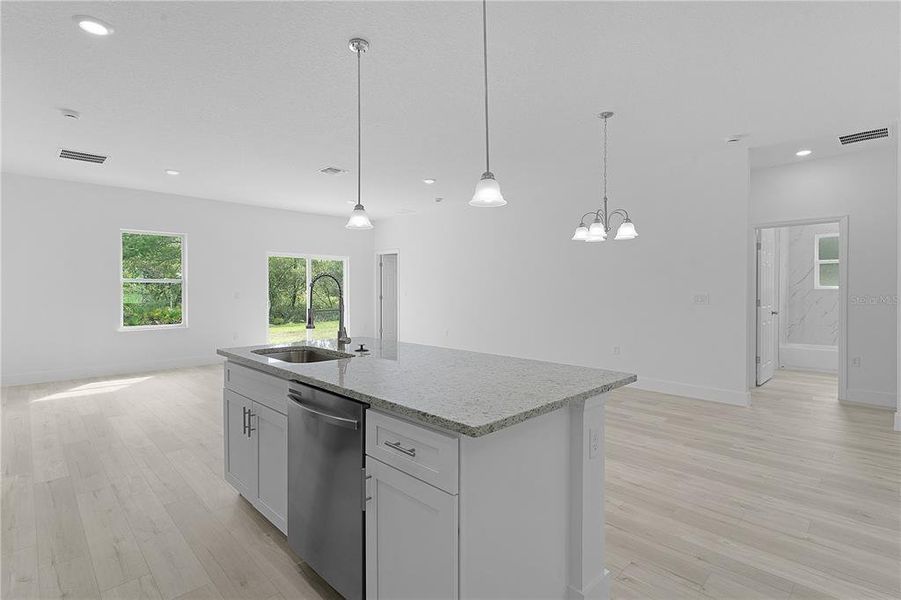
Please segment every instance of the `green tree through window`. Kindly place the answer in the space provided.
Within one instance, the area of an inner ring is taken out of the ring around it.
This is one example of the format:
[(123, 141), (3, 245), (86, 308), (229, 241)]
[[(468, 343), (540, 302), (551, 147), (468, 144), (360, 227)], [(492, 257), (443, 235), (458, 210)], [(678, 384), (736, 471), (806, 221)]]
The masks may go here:
[(183, 324), (183, 262), (184, 240), (182, 235), (129, 232), (122, 232), (122, 270), (121, 274), (122, 288), (122, 323), (123, 328), (175, 325)]
[(274, 343), (287, 343), (310, 339), (333, 339), (337, 338), (338, 318), (338, 285), (328, 277), (317, 282), (313, 295), (315, 330), (306, 330), (307, 293), (312, 278), (323, 273), (331, 274), (346, 287), (345, 272), (345, 260), (309, 257), (269, 256), (269, 342)]

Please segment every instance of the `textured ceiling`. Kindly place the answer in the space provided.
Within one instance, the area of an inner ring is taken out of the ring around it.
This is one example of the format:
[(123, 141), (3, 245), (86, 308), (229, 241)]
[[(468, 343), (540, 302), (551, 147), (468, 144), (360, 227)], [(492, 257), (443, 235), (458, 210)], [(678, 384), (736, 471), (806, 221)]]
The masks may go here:
[[(483, 168), (480, 3), (469, 2), (2, 2), (2, 146), (4, 171), (137, 188), (327, 214), (346, 214), (355, 195), (355, 59), (346, 41), (357, 34), (371, 39), (371, 52), (364, 57), (364, 202), (376, 218), (433, 207), (435, 195), (454, 203), (466, 203)], [(876, 127), (897, 118), (899, 97), (899, 20), (897, 3), (697, 3), (489, 2), (493, 170), (502, 184), (530, 177), (557, 177), (570, 170), (598, 172), (599, 124), (593, 115), (604, 108), (618, 113), (611, 122), (611, 170), (623, 162), (652, 161), (672, 153), (717, 151), (729, 133), (750, 133), (746, 146), (763, 146)], [(102, 39), (82, 33), (71, 20), (74, 14), (90, 14), (112, 23), (116, 34)], [(111, 155), (107, 166), (60, 161), (54, 154), (61, 147)], [(82, 112), (80, 121), (64, 120), (56, 110), (65, 106)], [(332, 165), (352, 171), (342, 176), (321, 176), (318, 169)], [(177, 178), (163, 174), (166, 167), (183, 171)], [(426, 176), (439, 180), (433, 187), (421, 183)]]

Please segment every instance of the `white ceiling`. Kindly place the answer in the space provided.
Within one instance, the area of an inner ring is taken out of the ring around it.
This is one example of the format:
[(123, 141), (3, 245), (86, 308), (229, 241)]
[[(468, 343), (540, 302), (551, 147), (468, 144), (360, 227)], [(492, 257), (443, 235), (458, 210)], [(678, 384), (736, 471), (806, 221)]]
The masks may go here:
[[(369, 38), (373, 47), (364, 60), (364, 203), (376, 218), (433, 208), (435, 195), (450, 203), (466, 203), (483, 168), (480, 3), (469, 2), (2, 2), (2, 134), (4, 171), (121, 186), (328, 214), (347, 214), (355, 193), (355, 58), (346, 43), (355, 34)], [(725, 136), (746, 132), (748, 148), (884, 126), (899, 116), (899, 7), (897, 3), (831, 2), (768, 3), (490, 2), (488, 7), (492, 114), (492, 168), (501, 184), (528, 176), (557, 177), (571, 169), (598, 171), (599, 125), (593, 115), (603, 109), (616, 110), (611, 129), (611, 170), (625, 161), (652, 161), (672, 153), (726, 151)], [(104, 39), (85, 35), (71, 21), (75, 13), (100, 17), (115, 26), (115, 34)], [(111, 155), (107, 165), (100, 166), (56, 159), (58, 147)], [(316, 171), (331, 164), (352, 171), (344, 176), (324, 176)], [(80, 121), (64, 120), (56, 110), (63, 107), (81, 111)], [(180, 169), (180, 177), (165, 176), (166, 168)], [(426, 176), (439, 180), (433, 187), (421, 183)]]
[[(765, 146), (752, 147), (749, 153), (751, 170), (760, 169), (831, 157), (856, 152), (892, 148), (896, 145), (897, 126), (890, 123), (885, 123), (865, 129), (867, 131), (884, 127), (888, 128), (888, 137), (869, 140), (842, 145), (839, 139), (839, 135), (858, 133), (858, 131), (843, 131), (837, 132), (833, 135), (821, 136), (803, 140), (796, 140)], [(810, 154), (800, 157), (795, 154), (801, 150), (810, 150)]]

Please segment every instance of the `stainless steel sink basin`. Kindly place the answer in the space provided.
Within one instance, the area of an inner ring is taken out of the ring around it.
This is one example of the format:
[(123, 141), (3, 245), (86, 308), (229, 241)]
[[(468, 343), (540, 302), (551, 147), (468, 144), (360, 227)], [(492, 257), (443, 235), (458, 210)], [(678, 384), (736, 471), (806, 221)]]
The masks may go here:
[(308, 347), (287, 348), (282, 348), (264, 349), (253, 351), (255, 353), (273, 359), (293, 363), (309, 363), (335, 360), (354, 357), (352, 355), (334, 351)]

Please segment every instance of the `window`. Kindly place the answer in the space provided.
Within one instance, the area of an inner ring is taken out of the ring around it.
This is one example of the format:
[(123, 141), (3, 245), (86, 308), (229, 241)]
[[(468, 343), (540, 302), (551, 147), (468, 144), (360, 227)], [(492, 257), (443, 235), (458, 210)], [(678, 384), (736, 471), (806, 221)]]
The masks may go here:
[(270, 343), (287, 343), (310, 339), (337, 339), (339, 313), (338, 306), (338, 284), (328, 276), (319, 280), (313, 292), (313, 306), (315, 329), (306, 330), (308, 291), (313, 278), (326, 272), (341, 282), (345, 303), (345, 320), (347, 320), (347, 259), (340, 257), (325, 257), (289, 255), (270, 255), (268, 259), (269, 291), (268, 329)]
[(185, 237), (179, 234), (131, 231), (122, 231), (121, 239), (121, 329), (136, 329), (185, 327), (184, 267)]
[(816, 234), (815, 239), (815, 289), (838, 289), (839, 285), (839, 236), (835, 234)]

